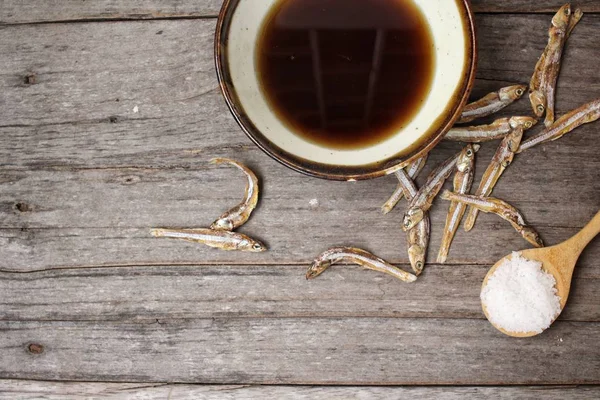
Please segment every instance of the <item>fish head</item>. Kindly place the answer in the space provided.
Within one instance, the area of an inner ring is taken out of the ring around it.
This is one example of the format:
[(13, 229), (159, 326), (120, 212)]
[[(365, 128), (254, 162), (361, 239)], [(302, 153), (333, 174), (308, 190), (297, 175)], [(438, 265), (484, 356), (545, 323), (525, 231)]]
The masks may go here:
[(264, 244), (257, 240), (248, 237), (246, 238), (241, 240), (236, 248), (241, 251), (254, 252), (263, 252), (267, 250), (267, 248)]
[(537, 117), (541, 117), (544, 115), (546, 108), (546, 97), (540, 90), (536, 90), (531, 92), (529, 96), (530, 100), (534, 113)]
[(311, 265), (306, 274), (306, 278), (307, 280), (315, 278), (325, 271), (328, 268), (332, 265), (332, 262), (328, 260), (323, 261), (319, 260), (315, 260)]
[(462, 150), (457, 161), (457, 167), (458, 171), (463, 172), (467, 172), (472, 168), (474, 160), (475, 155), (475, 151), (473, 145), (469, 144)]
[(526, 226), (522, 228), (521, 233), (524, 238), (529, 242), (535, 246), (539, 248), (544, 247), (544, 244), (538, 233), (532, 228), (528, 226)]
[(525, 130), (527, 130), (531, 128), (537, 124), (538, 120), (535, 118), (527, 116), (516, 116), (510, 118), (509, 123), (511, 128), (516, 129), (517, 127), (521, 127)]
[(229, 231), (233, 231), (234, 227), (232, 221), (226, 218), (219, 218), (210, 225), (210, 229), (217, 230)]
[(521, 143), (524, 131), (523, 127), (520, 126), (516, 128), (505, 138), (508, 142), (508, 149), (513, 153), (517, 151)]
[(552, 25), (558, 29), (562, 31), (566, 31), (568, 27), (571, 17), (572, 11), (570, 3), (567, 3), (559, 9), (559, 10), (555, 15), (552, 20)]
[(403, 231), (407, 231), (411, 229), (419, 222), (423, 219), (424, 213), (422, 209), (418, 207), (413, 207), (407, 211), (404, 215), (403, 222)]
[(409, 247), (408, 252), (410, 262), (412, 268), (416, 273), (418, 275), (421, 273), (425, 265), (425, 253), (422, 247), (418, 245), (413, 245)]
[(517, 100), (525, 94), (527, 87), (526, 85), (514, 85), (512, 86), (506, 87), (499, 90), (498, 94), (500, 99), (504, 101), (511, 100)]

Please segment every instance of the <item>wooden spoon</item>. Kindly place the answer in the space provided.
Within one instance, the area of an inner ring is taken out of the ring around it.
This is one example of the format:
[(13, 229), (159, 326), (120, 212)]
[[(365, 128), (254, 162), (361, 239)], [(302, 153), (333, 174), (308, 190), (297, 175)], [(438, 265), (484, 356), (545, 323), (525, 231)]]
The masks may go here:
[[(542, 263), (542, 269), (555, 277), (557, 293), (560, 299), (561, 313), (567, 301), (569, 294), (572, 276), (576, 263), (582, 251), (593, 238), (600, 233), (600, 212), (598, 212), (590, 222), (578, 233), (571, 238), (560, 244), (550, 247), (525, 250), (521, 252), (522, 257), (531, 260), (536, 260)], [(541, 332), (511, 332), (497, 326), (492, 323), (496, 329), (507, 335), (515, 337), (526, 337), (535, 336)], [(512, 255), (508, 255), (497, 262), (488, 272), (482, 284), (482, 290), (486, 287), (489, 278), (506, 258), (508, 261)], [(490, 319), (485, 306), (482, 302), (482, 309), (489, 321)]]

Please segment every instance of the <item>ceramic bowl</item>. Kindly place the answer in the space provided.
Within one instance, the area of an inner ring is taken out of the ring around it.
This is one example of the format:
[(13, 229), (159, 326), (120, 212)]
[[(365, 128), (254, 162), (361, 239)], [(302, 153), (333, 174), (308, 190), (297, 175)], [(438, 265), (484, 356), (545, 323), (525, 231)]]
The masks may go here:
[(215, 57), (217, 73), (222, 92), (233, 115), (243, 130), (255, 144), (274, 159), (295, 170), (315, 177), (338, 180), (356, 180), (373, 178), (392, 173), (432, 149), (456, 121), (469, 96), (474, 79), (476, 64), (476, 43), (473, 16), (468, 0), (412, 0), (420, 9), (429, 25), (435, 49), (435, 64), (431, 86), (420, 108), (410, 122), (400, 130), (381, 142), (364, 148), (347, 150), (338, 150), (325, 147), (305, 139), (288, 128), (272, 110), (266, 97), (261, 89), (257, 70), (256, 51), (265, 21), (273, 7), (282, 0), (225, 0), (218, 19), (215, 43)]

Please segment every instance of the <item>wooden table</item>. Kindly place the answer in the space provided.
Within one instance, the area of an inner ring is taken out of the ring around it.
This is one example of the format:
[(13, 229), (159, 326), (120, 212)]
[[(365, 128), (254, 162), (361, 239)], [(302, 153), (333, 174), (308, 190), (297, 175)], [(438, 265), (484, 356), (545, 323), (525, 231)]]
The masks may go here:
[[(393, 177), (358, 183), (327, 182), (302, 176), (269, 159), (248, 140), (231, 117), (219, 92), (213, 65), (213, 36), (220, 0), (115, 0), (46, 2), (31, 0), (0, 0), (0, 398), (80, 399), (84, 398), (213, 399), (242, 398), (479, 398), (483, 397), (588, 399), (600, 397), (600, 330), (600, 241), (590, 244), (578, 266), (568, 307), (551, 329), (536, 338), (518, 340), (501, 335), (483, 318), (478, 299), (480, 283), (490, 265), (508, 252), (529, 246), (508, 224), (492, 215), (481, 215), (473, 233), (458, 232), (447, 265), (434, 264), (448, 205), (438, 199), (432, 209), (433, 233), (428, 266), (416, 284), (404, 284), (386, 276), (351, 266), (337, 266), (310, 283), (303, 276), (311, 258), (333, 244), (361, 246), (406, 269), (408, 260), (400, 220), (403, 207), (384, 217), (378, 209), (396, 185)], [(518, 156), (494, 192), (519, 208), (548, 244), (555, 244), (575, 233), (597, 212), (600, 204), (599, 123)], [(480, 59), (474, 98), (511, 83), (526, 83), (545, 44), (551, 15), (563, 1), (473, 0), (478, 28)], [(150, 226), (203, 227), (242, 197), (243, 177), (233, 169), (211, 167), (206, 161), (215, 156), (229, 156), (247, 163), (262, 177), (263, 191), (259, 209), (241, 230), (266, 241), (272, 250), (259, 254), (221, 252), (198, 245), (149, 237)], [(558, 92), (558, 109), (561, 113), (600, 96), (600, 0), (581, 1), (586, 14), (568, 44)], [(434, 150), (424, 175), (460, 146), (445, 143)], [(496, 147), (487, 143), (478, 154), (478, 180)], [(503, 115), (530, 114), (526, 99), (509, 108)]]

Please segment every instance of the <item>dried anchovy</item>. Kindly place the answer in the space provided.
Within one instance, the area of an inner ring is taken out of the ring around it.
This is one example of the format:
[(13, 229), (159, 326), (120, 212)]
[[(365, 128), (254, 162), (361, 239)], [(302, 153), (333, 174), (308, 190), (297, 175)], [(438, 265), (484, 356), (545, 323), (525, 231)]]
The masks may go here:
[(409, 164), (409, 166), (404, 169), (394, 172), (396, 176), (400, 182), (399, 182), (398, 186), (394, 192), (382, 207), (383, 214), (386, 214), (393, 210), (393, 209), (405, 195), (405, 188), (402, 183), (400, 174), (402, 173), (407, 174), (408, 178), (412, 180), (416, 178), (424, 167), (428, 158), (428, 153), (422, 157)]
[(417, 276), (421, 274), (425, 266), (427, 251), (430, 239), (430, 234), (431, 226), (428, 212), (425, 212), (422, 219), (411, 229), (407, 233), (407, 242), (408, 254), (411, 267)]
[(209, 161), (213, 164), (229, 164), (234, 166), (241, 170), (246, 175), (247, 181), (244, 198), (242, 202), (223, 214), (215, 221), (210, 225), (211, 229), (231, 231), (243, 225), (250, 217), (258, 202), (259, 192), (258, 178), (248, 167), (234, 160), (226, 158), (216, 158)]
[(417, 278), (416, 276), (400, 269), (388, 263), (384, 260), (367, 251), (361, 249), (348, 247), (336, 247), (328, 250), (317, 257), (308, 270), (306, 274), (306, 279), (312, 279), (318, 276), (333, 264), (341, 261), (345, 261), (357, 264), (365, 268), (388, 274), (405, 282), (414, 282)]
[[(403, 231), (408, 231), (414, 227), (418, 222), (422, 220), (425, 214), (431, 206), (434, 199), (443, 186), (445, 181), (449, 177), (456, 167), (459, 158), (462, 153), (462, 151), (449, 158), (437, 167), (429, 176), (425, 184), (420, 188), (418, 192), (411, 201), (408, 209), (404, 215), (402, 227)], [(480, 147), (479, 145), (473, 145), (474, 150), (478, 151)]]
[(487, 125), (483, 125), (459, 127), (452, 127), (444, 137), (444, 140), (464, 142), (467, 143), (477, 143), (495, 140), (503, 138), (514, 129), (521, 127), (525, 130), (529, 129), (537, 123), (537, 119), (526, 116), (514, 116), (516, 117), (498, 119), (492, 123)]
[[(429, 215), (425, 211), (423, 218), (411, 229), (407, 233), (407, 246), (409, 259), (411, 267), (417, 276), (421, 274), (426, 264), (426, 258), (430, 237), (430, 230), (431, 228)], [(411, 201), (418, 192), (417, 187), (405, 171), (399, 171), (398, 178), (400, 183), (404, 188), (404, 190), (407, 200)]]
[(254, 239), (240, 233), (221, 230), (217, 230), (202, 228), (198, 229), (152, 229), (151, 234), (156, 237), (171, 238), (184, 240), (192, 242), (204, 244), (211, 247), (229, 251), (263, 252), (268, 248), (262, 243)]
[(556, 140), (580, 126), (600, 119), (600, 99), (596, 99), (577, 108), (562, 116), (550, 127), (524, 141), (520, 146), (517, 152), (517, 154), (538, 144)]
[[(466, 205), (454, 201), (450, 203), (447, 216), (442, 240), (437, 259), (438, 264), (446, 262), (450, 247), (456, 232), (466, 210)], [(475, 152), (472, 146), (467, 146), (462, 152), (457, 164), (457, 169), (453, 181), (453, 185), (454, 191), (461, 194), (465, 194), (469, 192), (473, 182), (474, 172)]]
[(493, 92), (474, 102), (469, 104), (462, 110), (462, 114), (460, 118), (457, 122), (459, 124), (467, 123), (479, 118), (482, 118), (493, 114), (501, 110), (522, 97), (528, 87), (524, 85), (512, 85), (514, 86), (505, 87), (496, 92)]
[(493, 213), (508, 221), (523, 237), (523, 238), (536, 247), (543, 247), (544, 245), (538, 233), (531, 227), (527, 225), (521, 213), (516, 208), (500, 199), (489, 197), (483, 197), (453, 193), (447, 190), (442, 193), (441, 198), (450, 201), (455, 201), (460, 202), (471, 207), (475, 207), (481, 211), (488, 213)]
[[(519, 147), (523, 134), (523, 129), (519, 127), (505, 137), (498, 148), (483, 176), (479, 186), (476, 192), (476, 196), (489, 196), (492, 192), (496, 184), (507, 167), (511, 164), (515, 154)], [(473, 227), (479, 211), (474, 207), (470, 207), (464, 227), (466, 231), (470, 231)]]
[(553, 27), (550, 29), (556, 32), (550, 33), (550, 37), (556, 37), (558, 42), (556, 46), (551, 46), (546, 58), (546, 70), (542, 77), (541, 81), (546, 98), (546, 115), (544, 123), (548, 127), (554, 123), (555, 117), (555, 98), (557, 81), (561, 66), (561, 60), (569, 29), (573, 30), (574, 24), (571, 28), (572, 14), (569, 3), (561, 8), (553, 20)]
[(530, 100), (534, 114), (538, 117), (542, 117), (546, 112), (546, 125), (548, 126), (554, 118), (554, 98), (556, 82), (560, 68), (560, 64), (563, 50), (570, 24), (571, 16), (571, 9), (570, 4), (565, 4), (556, 14), (553, 18), (551, 26), (548, 32), (548, 43), (536, 65), (530, 83)]

